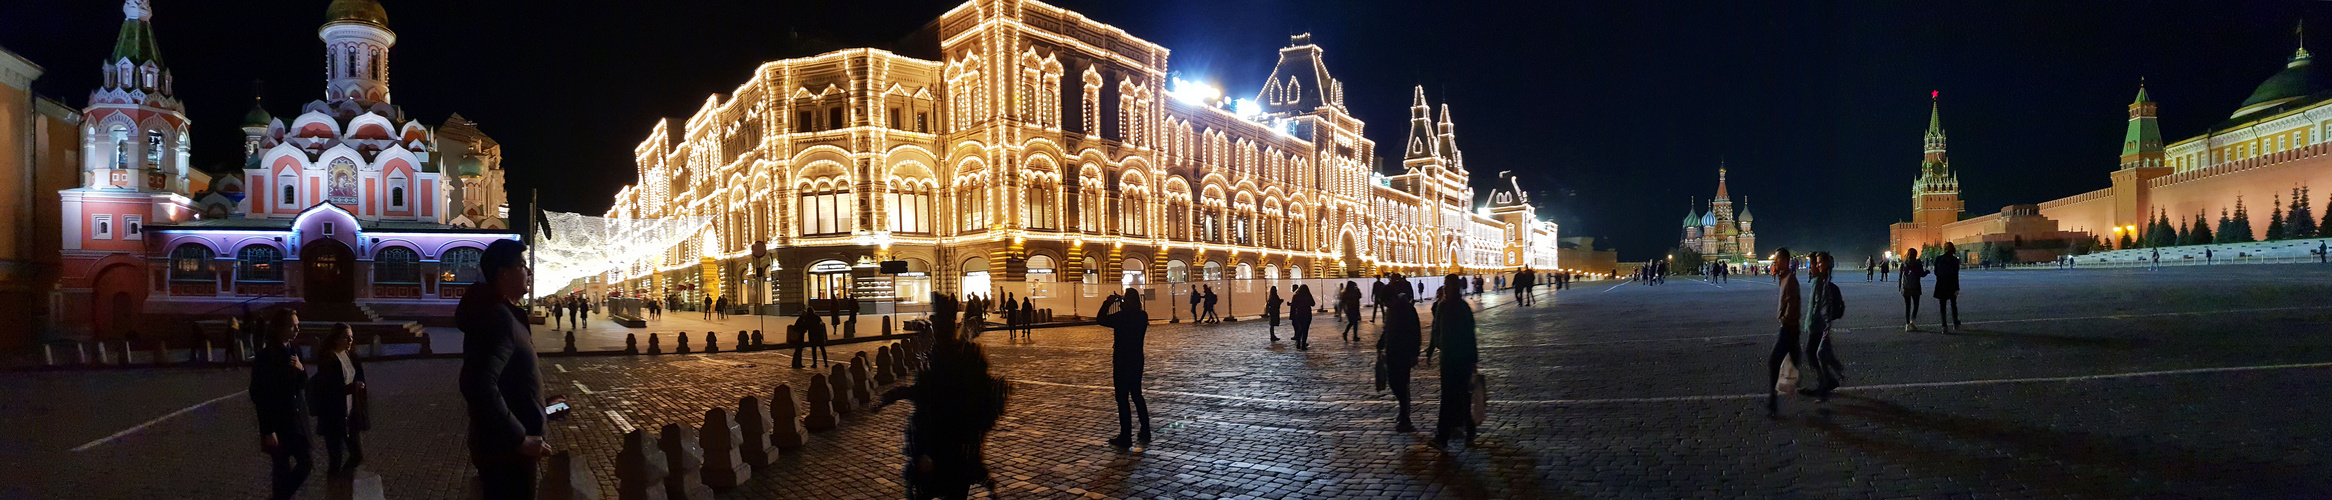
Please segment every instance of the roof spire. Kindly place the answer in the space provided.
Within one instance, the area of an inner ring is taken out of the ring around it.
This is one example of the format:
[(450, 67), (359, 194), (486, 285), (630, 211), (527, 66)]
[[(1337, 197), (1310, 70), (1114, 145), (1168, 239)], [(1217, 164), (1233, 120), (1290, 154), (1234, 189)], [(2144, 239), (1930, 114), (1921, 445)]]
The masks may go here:
[(1931, 91), (1931, 110), (1930, 123), (1927, 133), (1932, 136), (1936, 135), (1940, 135), (1944, 132), (1940, 126), (1939, 95), (1940, 91)]
[(1722, 159), (1720, 160), (1719, 179), (1719, 185), (1717, 189), (1715, 198), (1718, 200), (1724, 200), (1729, 204), (1729, 197), (1727, 189), (1727, 169)]

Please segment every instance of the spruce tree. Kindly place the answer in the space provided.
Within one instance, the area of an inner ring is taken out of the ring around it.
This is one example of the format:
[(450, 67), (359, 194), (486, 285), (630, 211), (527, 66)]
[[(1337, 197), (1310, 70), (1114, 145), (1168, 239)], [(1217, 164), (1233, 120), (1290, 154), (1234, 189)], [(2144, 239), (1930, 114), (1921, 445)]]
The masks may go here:
[(2297, 187), (2293, 189), (2294, 200), (2291, 204), (2291, 209), (2286, 218), (2287, 239), (2313, 238), (2318, 232), (2316, 220), (2313, 216), (2305, 187)]
[(2175, 236), (2173, 246), (2182, 246), (2192, 244), (2192, 234), (2188, 225), (2182, 220), (2177, 227)]
[(2148, 235), (2152, 246), (2159, 247), (2177, 246), (2181, 234), (2170, 222), (2165, 210), (2159, 210), (2154, 225), (2150, 230)]
[(2270, 222), (2266, 229), (2266, 233), (2261, 240), (2265, 241), (2281, 240), (2286, 232), (2286, 224), (2284, 216), (2284, 205), (2279, 196), (2273, 202)]
[(2191, 239), (2191, 244), (2209, 244), (2218, 242), (2215, 235), (2211, 229), (2207, 217), (2207, 212), (2199, 211), (2193, 221), (2193, 231), (2190, 235)]
[(2217, 230), (2213, 239), (2214, 243), (2229, 243), (2231, 218), (2227, 208), (2222, 207), (2222, 216), (2218, 219)]
[(2232, 218), (2229, 226), (2222, 226), (2221, 232), (2226, 235), (2226, 240), (2232, 243), (2251, 242), (2256, 241), (2252, 224), (2248, 217), (2247, 209), (2243, 203), (2241, 197), (2238, 195)]

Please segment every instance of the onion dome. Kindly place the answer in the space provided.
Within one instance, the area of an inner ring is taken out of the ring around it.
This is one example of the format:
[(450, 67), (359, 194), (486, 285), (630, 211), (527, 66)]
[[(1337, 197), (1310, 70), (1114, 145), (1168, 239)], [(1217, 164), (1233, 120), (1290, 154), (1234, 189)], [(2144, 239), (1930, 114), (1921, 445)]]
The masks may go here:
[(255, 100), (254, 107), (243, 116), (242, 126), (247, 127), (266, 128), (274, 118)]
[(1754, 217), (1745, 207), (1741, 213), (1740, 217), (1738, 218), (1741, 223), (1753, 222)]
[(458, 164), (457, 171), (457, 175), (464, 177), (477, 177), (482, 175), (485, 168), (482, 160), (476, 156), (467, 156)]
[(327, 8), (326, 12), (327, 24), (341, 22), (352, 22), (370, 24), (385, 27), (387, 23), (385, 9), (375, 0), (334, 0)]
[(1688, 210), (1687, 214), (1683, 220), (1681, 225), (1688, 226), (1695, 226), (1699, 225), (1700, 215), (1696, 210)]
[(1705, 226), (1715, 226), (1717, 223), (1716, 213), (1712, 211), (1703, 215), (1700, 221), (1700, 225)]

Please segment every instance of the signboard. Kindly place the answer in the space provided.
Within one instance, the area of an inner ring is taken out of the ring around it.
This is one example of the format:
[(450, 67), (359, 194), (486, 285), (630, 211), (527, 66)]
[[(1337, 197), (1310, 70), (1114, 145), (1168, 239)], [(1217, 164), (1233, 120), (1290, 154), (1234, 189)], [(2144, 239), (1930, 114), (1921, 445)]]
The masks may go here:
[(849, 272), (851, 268), (849, 265), (836, 261), (825, 261), (817, 264), (813, 265), (809, 272), (814, 273), (842, 273)]

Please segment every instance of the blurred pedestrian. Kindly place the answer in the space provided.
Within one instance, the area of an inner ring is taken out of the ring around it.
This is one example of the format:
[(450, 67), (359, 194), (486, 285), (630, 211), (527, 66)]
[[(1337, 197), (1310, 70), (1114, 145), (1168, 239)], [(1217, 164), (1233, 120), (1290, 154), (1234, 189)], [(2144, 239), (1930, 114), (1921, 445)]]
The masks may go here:
[(1843, 316), (1844, 304), (1841, 292), (1833, 280), (1835, 262), (1833, 256), (1826, 252), (1817, 252), (1809, 257), (1810, 266), (1809, 273), (1814, 281), (1811, 295), (1811, 315), (1806, 316), (1809, 358), (1817, 372), (1817, 387), (1802, 392), (1826, 402), (1829, 395), (1840, 383), (1844, 367), (1833, 352), (1832, 323)]
[(1141, 389), (1145, 361), (1144, 346), (1148, 318), (1140, 306), (1139, 291), (1128, 287), (1122, 295), (1114, 294), (1105, 300), (1096, 315), (1098, 325), (1113, 329), (1112, 373), (1113, 391), (1119, 409), (1120, 433), (1108, 442), (1119, 449), (1130, 447), (1134, 440), (1133, 421), (1138, 417), (1140, 424), (1138, 439), (1145, 446), (1151, 441), (1152, 435), (1149, 415)]
[(369, 400), (364, 369), (352, 354), (354, 343), (352, 327), (346, 323), (336, 323), (331, 334), (325, 336), (316, 354), (318, 371), (311, 379), (309, 401), (318, 432), (323, 438), (327, 454), (328, 474), (338, 475), (355, 470), (363, 461), (361, 433), (369, 429)]
[[(1386, 303), (1385, 323), (1375, 347), (1384, 378), (1397, 400), (1396, 432), (1415, 432), (1410, 413), (1412, 371), (1418, 362), (1418, 350), (1422, 340), (1421, 323), (1411, 297), (1401, 296)], [(1443, 300), (1463, 300), (1446, 296)]]
[(545, 439), (545, 416), (538, 364), (530, 330), (520, 319), (522, 312), (515, 304), (527, 289), (529, 270), (524, 264), (524, 245), (514, 240), (497, 240), (488, 246), (479, 263), (486, 285), (472, 288), (457, 305), (456, 320), (464, 336), (463, 363), (457, 380), (468, 413), (468, 440), (472, 462), (477, 468), (483, 499), (534, 499), (538, 461), (552, 451)]
[(826, 352), (827, 327), (816, 312), (814, 307), (805, 306), (804, 311), (794, 325), (802, 334), (801, 342), (797, 343), (793, 356), (795, 368), (802, 368), (806, 349), (810, 367), (818, 367), (829, 359)]
[(1348, 281), (1344, 290), (1339, 296), (1340, 306), (1347, 318), (1343, 328), (1340, 332), (1340, 340), (1360, 341), (1359, 327), (1362, 297), (1356, 282)]
[[(1446, 447), (1449, 440), (1460, 430), (1469, 444), (1478, 436), (1478, 425), (1473, 416), (1472, 407), (1475, 376), (1479, 361), (1479, 350), (1476, 342), (1475, 319), (1469, 303), (1456, 297), (1444, 297), (1433, 305), (1435, 319), (1434, 336), (1444, 354), (1440, 367), (1442, 385), (1440, 411), (1433, 443), (1437, 447)], [(1445, 278), (1445, 282), (1457, 279), (1454, 274)]]
[(1281, 307), (1284, 302), (1277, 286), (1271, 286), (1267, 295), (1264, 315), (1268, 325), (1267, 331), (1273, 344), (1280, 341), (1276, 334), (1276, 328), (1280, 325)]
[(1770, 353), (1767, 372), (1769, 376), (1766, 409), (1770, 415), (1778, 411), (1778, 393), (1786, 388), (1784, 378), (1795, 379), (1796, 363), (1805, 359), (1799, 345), (1800, 330), (1802, 317), (1802, 305), (1791, 253), (1787, 248), (1778, 248), (1774, 254), (1772, 272), (1779, 286), (1779, 302), (1777, 318), (1780, 324), (1778, 334)]
[(1922, 285), (1920, 280), (1928, 274), (1922, 265), (1917, 248), (1907, 248), (1903, 263), (1898, 268), (1900, 285), (1905, 305), (1905, 332), (1915, 331)]
[(1946, 242), (1943, 246), (1943, 251), (1934, 257), (1932, 271), (1936, 280), (1933, 291), (1934, 298), (1938, 301), (1938, 313), (1939, 327), (1947, 334), (1958, 328), (1957, 295), (1960, 287), (1959, 274), (1961, 263), (1954, 244)]
[[(966, 498), (971, 484), (987, 484), (994, 490), (991, 472), (984, 462), (985, 437), (996, 425), (1009, 397), (1009, 385), (989, 372), (990, 364), (980, 344), (940, 337), (930, 351), (928, 366), (918, 371), (913, 383), (885, 391), (880, 400), (885, 405), (901, 400), (913, 401), (916, 406), (907, 423), (903, 451), (907, 461), (902, 471), (909, 499)], [(955, 301), (934, 292), (934, 320), (951, 325)]]
[(1292, 337), (1298, 350), (1308, 350), (1308, 335), (1317, 303), (1308, 285), (1297, 285), (1290, 303)]
[(292, 499), (313, 469), (310, 437), (313, 433), (310, 424), (305, 392), (308, 376), (304, 365), (294, 351), (293, 343), (299, 334), (298, 315), (292, 308), (278, 308), (267, 326), (269, 335), (253, 359), (248, 394), (255, 410), (261, 436), (261, 449), (271, 460), (271, 499)]
[(1209, 324), (1219, 324), (1221, 320), (1216, 309), (1219, 298), (1216, 292), (1212, 288), (1210, 284), (1204, 287), (1203, 303), (1204, 307), (1204, 315), (1203, 322)]

